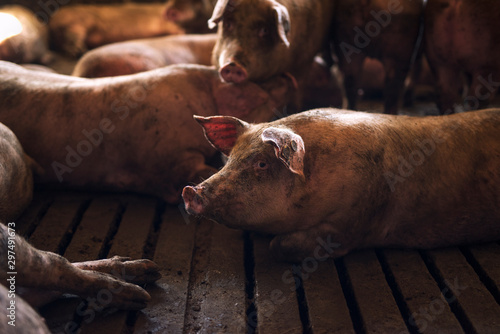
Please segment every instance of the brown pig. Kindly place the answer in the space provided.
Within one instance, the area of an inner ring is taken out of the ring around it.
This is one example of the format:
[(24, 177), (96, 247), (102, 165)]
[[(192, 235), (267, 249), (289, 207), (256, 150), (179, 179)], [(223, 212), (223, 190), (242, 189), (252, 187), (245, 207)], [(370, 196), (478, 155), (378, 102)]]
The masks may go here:
[(215, 4), (218, 0), (168, 0), (164, 9), (163, 15), (166, 19), (175, 23), (185, 30), (187, 33), (202, 34), (211, 32), (211, 29), (209, 28), (207, 23), (212, 14)]
[(66, 6), (60, 9), (50, 18), (49, 27), (52, 47), (74, 57), (78, 57), (89, 49), (110, 43), (135, 39), (180, 33), (184, 31), (171, 22), (165, 21), (161, 14), (163, 4), (128, 3), (124, 4), (94, 5), (76, 5)]
[(197, 117), (212, 144), (229, 157), (227, 164), (215, 175), (195, 187), (187, 186), (183, 192), (186, 209), (191, 214), (204, 216), (231, 227), (276, 235), (271, 244), (271, 249), (282, 259), (297, 260), (306, 256), (341, 256), (355, 249), (377, 247), (430, 248), (500, 239), (500, 109), (433, 117), (413, 117), (366, 113), (332, 109), (318, 109), (297, 114), (269, 123), (252, 125), (232, 117)]
[(4, 60), (19, 63), (29, 63), (34, 62), (47, 63), (52, 59), (52, 55), (48, 49), (48, 30), (46, 25), (39, 21), (33, 12), (26, 8), (18, 5), (10, 5), (0, 7), (0, 60)]
[(344, 76), (344, 86), (349, 109), (356, 109), (358, 91), (361, 87), (362, 70), (365, 58), (369, 57), (380, 60), (385, 71), (384, 88), (384, 109), (386, 113), (397, 114), (398, 104), (402, 94), (405, 80), (412, 62), (412, 57), (416, 50), (423, 12), (423, 0), (336, 0), (334, 24), (334, 46), (339, 62), (339, 68)]
[(209, 23), (213, 28), (219, 23), (218, 32), (219, 38), (213, 51), (213, 63), (219, 69), (222, 79), (227, 82), (260, 81), (281, 73), (289, 73), (297, 78), (300, 88), (300, 82), (307, 71), (315, 56), (328, 46), (334, 1), (328, 0), (311, 1), (307, 0), (218, 0)]
[(204, 139), (203, 132), (192, 118), (192, 114), (213, 115), (233, 115), (241, 117), (250, 122), (269, 121), (287, 100), (290, 86), (287, 78), (277, 77), (261, 86), (251, 83), (236, 85), (221, 82), (214, 68), (198, 65), (174, 65), (155, 70), (132, 75), (108, 78), (88, 79), (26, 70), (11, 63), (0, 62), (0, 121), (9, 126), (16, 134), (27, 153), (46, 170), (40, 181), (76, 187), (133, 191), (160, 196), (170, 203), (179, 201), (182, 187), (190, 182), (196, 182), (211, 175), (217, 170), (204, 162), (216, 155), (216, 150)]
[[(442, 114), (455, 112), (455, 104), (462, 102), (462, 109), (471, 110), (486, 107), (493, 98), (500, 87), (500, 30), (498, 25), (500, 16), (500, 2), (493, 0), (484, 1), (464, 0), (428, 0), (425, 12), (425, 51), (430, 66), (436, 77), (438, 96), (437, 104)], [(466, 80), (469, 88), (463, 101), (460, 100)]]
[(121, 42), (103, 46), (87, 52), (76, 64), (72, 75), (91, 78), (131, 74), (146, 71), (173, 64), (187, 63), (192, 64), (211, 65), (211, 54), (217, 38), (216, 34), (207, 34), (199, 35), (193, 34), (181, 35), (175, 35)]

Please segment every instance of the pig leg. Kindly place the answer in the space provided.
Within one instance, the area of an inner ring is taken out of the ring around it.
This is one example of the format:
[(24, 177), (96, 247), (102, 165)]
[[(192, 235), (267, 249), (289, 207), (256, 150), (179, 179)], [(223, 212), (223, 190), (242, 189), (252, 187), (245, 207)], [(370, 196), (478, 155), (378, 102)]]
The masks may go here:
[(335, 258), (340, 257), (348, 253), (351, 249), (344, 246), (341, 242), (345, 241), (345, 237), (343, 237), (328, 224), (323, 224), (310, 229), (296, 232), (284, 235), (278, 235), (271, 241), (270, 246), (271, 251), (278, 260), (294, 262), (298, 262), (307, 257), (312, 256), (318, 260), (323, 260), (330, 257)]
[[(150, 298), (148, 293), (137, 285), (131, 284), (110, 275), (93, 271), (82, 270), (72, 264), (60, 255), (35, 249), (23, 239), (16, 235), (15, 240), (16, 261), (14, 266), (17, 272), (16, 282), (19, 286), (64, 292), (78, 295), (84, 297), (95, 298), (99, 296), (106, 301), (105, 307), (116, 307), (126, 309), (143, 309)], [(5, 225), (0, 224), (0, 256), (7, 259), (8, 230)], [(9, 270), (6, 261), (2, 261), (0, 271), (0, 279), (6, 281)]]
[(461, 69), (449, 66), (443, 64), (434, 69), (437, 82), (438, 99), (437, 104), (441, 114), (449, 114), (454, 113), (454, 106), (460, 99), (460, 92), (462, 91), (464, 84), (462, 75), (460, 74)]
[(402, 94), (403, 89), (406, 77), (408, 73), (408, 66), (396, 66), (396, 64), (404, 63), (404, 61), (393, 59), (389, 59), (385, 58), (382, 62), (384, 66), (386, 76), (384, 86), (384, 109), (385, 113), (390, 114), (396, 115), (398, 113), (399, 101)]
[(78, 57), (84, 53), (88, 50), (86, 44), (87, 32), (85, 28), (81, 25), (76, 25), (69, 27), (61, 33), (64, 35), (64, 40), (63, 51), (69, 55), (74, 57)]
[(464, 109), (469, 110), (483, 109), (487, 107), (494, 97), (498, 89), (500, 82), (498, 82), (499, 77), (492, 74), (495, 72), (480, 72), (472, 74), (472, 79), (469, 91), (464, 101)]
[(340, 56), (339, 67), (344, 76), (344, 84), (345, 92), (348, 104), (347, 108), (352, 110), (356, 110), (357, 101), (358, 97), (358, 91), (360, 87), (360, 81), (362, 76), (363, 64), (365, 57), (366, 56), (362, 54), (352, 56), (352, 58), (348, 60), (341, 58)]

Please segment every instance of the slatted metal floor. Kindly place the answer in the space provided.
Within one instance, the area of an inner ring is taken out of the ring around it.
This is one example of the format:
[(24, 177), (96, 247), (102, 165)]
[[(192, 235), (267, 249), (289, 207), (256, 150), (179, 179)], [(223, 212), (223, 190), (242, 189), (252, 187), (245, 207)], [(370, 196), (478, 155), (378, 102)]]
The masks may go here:
[(275, 262), (268, 250), (269, 237), (233, 230), (209, 221), (190, 218), (178, 206), (170, 206), (155, 198), (129, 194), (71, 192), (38, 189), (32, 204), (17, 222), (18, 232), (38, 248), (60, 253), (72, 261), (92, 260), (117, 255), (152, 259), (160, 266), (163, 277), (155, 284), (145, 286), (152, 298), (147, 308), (137, 312), (102, 310), (92, 302), (69, 296), (52, 303), (40, 310), (53, 333), (260, 333), (500, 333), (500, 243), (492, 243), (474, 246), (426, 251), (391, 250), (369, 250), (353, 253), (341, 259), (323, 261), (312, 257), (298, 264)]

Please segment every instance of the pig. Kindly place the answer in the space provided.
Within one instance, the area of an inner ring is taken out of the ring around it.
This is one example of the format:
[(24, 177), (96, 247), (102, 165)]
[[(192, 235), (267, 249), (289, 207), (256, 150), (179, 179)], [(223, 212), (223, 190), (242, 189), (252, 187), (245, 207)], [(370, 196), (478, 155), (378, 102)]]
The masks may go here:
[(53, 48), (73, 57), (78, 57), (88, 50), (106, 44), (127, 40), (182, 33), (183, 30), (171, 22), (165, 21), (161, 16), (162, 4), (127, 3), (125, 4), (93, 5), (73, 5), (62, 7), (50, 18), (49, 25), (50, 36)]
[(11, 63), (0, 62), (0, 120), (14, 131), (28, 154), (36, 160), (45, 171), (38, 181), (73, 188), (107, 189), (117, 191), (131, 191), (159, 196), (169, 203), (178, 203), (183, 185), (206, 178), (218, 170), (212, 165), (208, 165), (207, 161), (215, 157), (217, 152), (204, 138), (202, 131), (192, 118), (192, 114), (213, 115), (236, 115), (250, 122), (261, 122), (271, 120), (286, 104), (294, 90), (287, 78), (278, 76), (260, 86), (250, 82), (238, 85), (221, 82), (215, 68), (198, 65), (174, 65), (146, 72), (125, 76), (107, 78), (87, 79), (25, 70)]
[(340, 257), (353, 250), (373, 247), (432, 248), (500, 239), (500, 109), (495, 109), (442, 116), (416, 117), (359, 112), (326, 108), (311, 110), (268, 123), (250, 124), (233, 117), (196, 117), (210, 142), (228, 157), (227, 163), (218, 173), (196, 186), (186, 186), (182, 194), (187, 212), (193, 215), (209, 218), (227, 226), (274, 235), (270, 248), (278, 259), (297, 261), (308, 256)]
[(442, 114), (455, 112), (455, 106), (459, 107), (460, 98), (466, 81), (468, 88), (467, 93), (461, 104), (461, 109), (471, 110), (486, 107), (494, 97), (500, 85), (500, 32), (497, 25), (500, 14), (500, 5), (499, 1), (447, 0), (428, 0), (425, 12), (425, 52), (430, 66), (434, 74), (438, 93), (437, 105)]
[(76, 64), (72, 74), (74, 76), (91, 78), (132, 74), (150, 70), (169, 65), (184, 63), (206, 65), (211, 65), (211, 53), (217, 38), (216, 34), (194, 35), (186, 35), (175, 35), (115, 43), (99, 47), (86, 53)]
[(39, 21), (33, 12), (23, 6), (15, 5), (0, 6), (0, 20), (2, 29), (0, 29), (0, 60), (4, 60), (19, 63), (26, 63), (37, 62), (46, 64), (52, 61), (53, 57), (52, 53), (48, 49), (48, 30), (46, 25)]
[(218, 24), (218, 39), (213, 52), (213, 63), (219, 70), (222, 79), (227, 82), (239, 83), (247, 80), (259, 82), (280, 73), (288, 73), (295, 77), (300, 88), (309, 67), (317, 54), (328, 48), (331, 31), (331, 24), (334, 2), (330, 0), (309, 1), (305, 0), (219, 0), (216, 4), (213, 14), (209, 21), (210, 27), (214, 27)]
[(185, 30), (186, 33), (191, 34), (199, 34), (210, 33), (212, 29), (209, 28), (207, 23), (213, 12), (216, 0), (168, 0), (163, 11), (164, 18), (175, 23)]
[(360, 88), (364, 61), (366, 57), (377, 59), (382, 63), (385, 71), (384, 88), (384, 113), (397, 114), (406, 77), (412, 64), (413, 55), (417, 53), (418, 47), (419, 34), (421, 27), (421, 18), (423, 14), (423, 0), (337, 0), (335, 9), (333, 43), (335, 52), (338, 58), (340, 71), (344, 77), (344, 87), (349, 109), (356, 110), (357, 95)]
[[(141, 260), (131, 261), (127, 258), (116, 257), (109, 259), (71, 264), (64, 258), (54, 253), (38, 250), (30, 245), (16, 233), (16, 226), (13, 221), (17, 218), (31, 201), (33, 190), (33, 171), (40, 173), (39, 166), (26, 154), (17, 138), (11, 130), (0, 122), (0, 270), (0, 304), (2, 309), (7, 310), (7, 320), (0, 321), (0, 332), (9, 334), (14, 327), (21, 333), (50, 333), (43, 320), (23, 297), (29, 299), (38, 306), (64, 293), (71, 293), (86, 297), (95, 297), (100, 290), (113, 291), (113, 297), (107, 306), (129, 309), (143, 309), (150, 297), (147, 292), (135, 284), (140, 284), (154, 282), (160, 278), (159, 267), (150, 260)], [(127, 274), (124, 277), (134, 284), (127, 283), (120, 277), (114, 277), (111, 273)], [(27, 295), (23, 295), (23, 288), (28, 288)], [(10, 311), (12, 307), (14, 301), (14, 315)]]

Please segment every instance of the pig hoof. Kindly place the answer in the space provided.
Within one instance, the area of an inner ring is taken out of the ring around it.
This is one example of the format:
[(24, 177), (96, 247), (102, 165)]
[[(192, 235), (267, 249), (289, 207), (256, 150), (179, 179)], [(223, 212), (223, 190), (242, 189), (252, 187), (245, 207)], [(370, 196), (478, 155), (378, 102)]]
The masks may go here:
[(248, 76), (246, 70), (242, 67), (234, 62), (230, 62), (222, 67), (220, 70), (220, 75), (225, 82), (240, 83), (246, 80)]
[(115, 257), (108, 259), (78, 263), (74, 263), (75, 266), (83, 270), (91, 270), (112, 275), (125, 281), (130, 283), (139, 284), (151, 283), (156, 281), (161, 278), (158, 265), (151, 261), (146, 259), (135, 260), (131, 260), (127, 257), (123, 257), (115, 256)]

